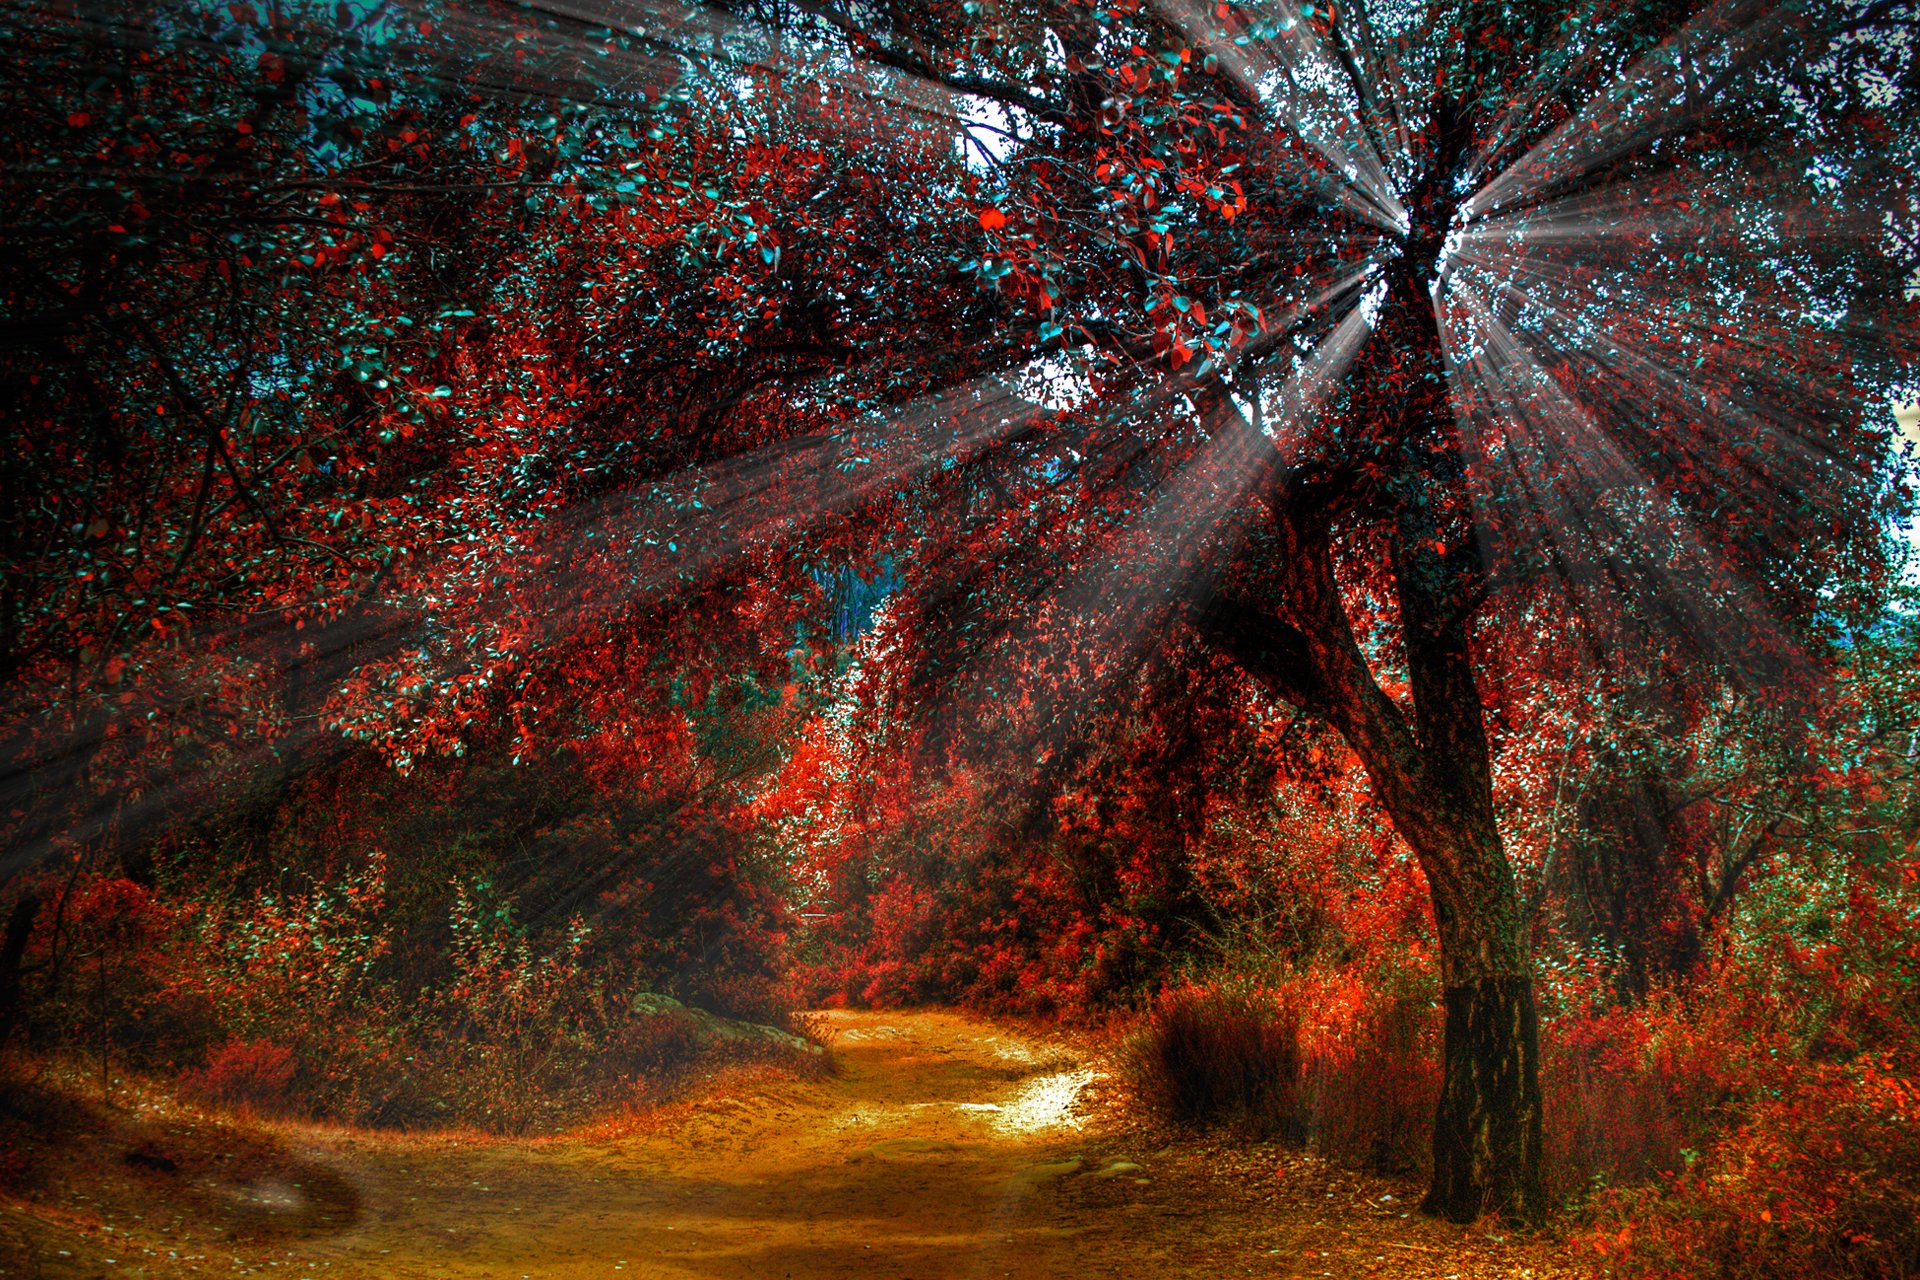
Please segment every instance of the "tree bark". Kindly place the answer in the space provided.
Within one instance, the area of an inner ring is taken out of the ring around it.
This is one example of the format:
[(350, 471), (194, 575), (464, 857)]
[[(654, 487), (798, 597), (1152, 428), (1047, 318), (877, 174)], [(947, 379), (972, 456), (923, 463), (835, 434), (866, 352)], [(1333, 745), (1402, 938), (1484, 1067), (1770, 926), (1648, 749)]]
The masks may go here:
[(1470, 622), (1483, 592), (1478, 538), (1445, 380), (1436, 318), (1416, 276), (1403, 278), (1402, 306), (1391, 322), (1401, 328), (1399, 350), (1416, 352), (1426, 365), (1398, 434), (1399, 466), (1391, 555), (1421, 768), (1417, 810), (1390, 813), (1429, 877), (1438, 926), (1446, 1013), (1442, 1094), (1435, 1121), (1433, 1181), (1422, 1207), (1460, 1222), (1490, 1211), (1522, 1219), (1535, 1219), (1545, 1210), (1538, 1035), (1525, 912), (1497, 824), (1483, 705), (1471, 651)]
[(1487, 1209), (1526, 1221), (1538, 1218), (1544, 1208), (1537, 1015), (1530, 975), (1480, 977), (1446, 985), (1443, 1087), (1434, 1129), (1434, 1177), (1422, 1205), (1424, 1211), (1466, 1223)]

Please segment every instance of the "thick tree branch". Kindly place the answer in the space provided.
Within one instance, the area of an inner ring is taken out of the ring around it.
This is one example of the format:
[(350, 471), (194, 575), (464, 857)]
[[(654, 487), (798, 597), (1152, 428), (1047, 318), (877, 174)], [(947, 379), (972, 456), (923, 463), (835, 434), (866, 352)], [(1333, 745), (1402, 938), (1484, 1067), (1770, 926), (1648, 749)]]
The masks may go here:
[(1310, 714), (1324, 718), (1329, 715), (1328, 699), (1314, 670), (1307, 638), (1299, 629), (1255, 609), (1242, 601), (1216, 595), (1189, 615), (1192, 625), (1208, 646), (1226, 655), (1275, 696)]

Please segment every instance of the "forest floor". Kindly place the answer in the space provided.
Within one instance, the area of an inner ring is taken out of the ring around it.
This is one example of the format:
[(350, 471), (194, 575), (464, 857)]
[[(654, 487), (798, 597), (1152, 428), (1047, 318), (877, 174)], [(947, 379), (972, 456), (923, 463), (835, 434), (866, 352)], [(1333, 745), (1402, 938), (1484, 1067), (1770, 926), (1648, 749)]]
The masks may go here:
[(107, 1110), (77, 1105), (36, 1149), (12, 1152), (15, 1193), (0, 1202), (0, 1275), (41, 1280), (128, 1276), (433, 1277), (755, 1280), (1097, 1277), (1557, 1277), (1578, 1274), (1551, 1240), (1430, 1221), (1412, 1210), (1417, 1187), (1340, 1170), (1284, 1147), (1172, 1136), (1132, 1117), (1097, 1045), (996, 1025), (960, 1013), (928, 1010), (823, 1014), (839, 1069), (818, 1079), (735, 1071), (692, 1100), (556, 1137), (533, 1139), (375, 1133), (284, 1123), (220, 1121), (158, 1099)]

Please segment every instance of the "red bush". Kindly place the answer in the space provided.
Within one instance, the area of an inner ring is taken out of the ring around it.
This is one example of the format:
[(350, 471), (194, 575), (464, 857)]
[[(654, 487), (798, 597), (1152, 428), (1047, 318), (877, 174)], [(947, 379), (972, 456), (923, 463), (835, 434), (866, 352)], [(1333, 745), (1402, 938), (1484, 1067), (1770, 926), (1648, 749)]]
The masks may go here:
[(1608, 1193), (1595, 1204), (1593, 1226), (1574, 1241), (1610, 1275), (1647, 1280), (1726, 1276), (1727, 1280), (1777, 1280), (1805, 1276), (1843, 1277), (1852, 1280), (1894, 1280), (1920, 1273), (1920, 1090), (1913, 1082), (1913, 1065), (1872, 1058), (1843, 1066), (1804, 1067), (1744, 1107), (1742, 1120), (1709, 1145), (1683, 1172), (1662, 1182)]
[(183, 1090), (208, 1102), (272, 1113), (287, 1109), (290, 1101), (290, 1088), (299, 1068), (292, 1051), (265, 1040), (246, 1041), (234, 1040), (214, 1050), (204, 1068), (184, 1074), (181, 1081)]
[(1784, 873), (1755, 892), (1726, 934), (1713, 968), (1687, 999), (1660, 998), (1646, 1008), (1593, 1017), (1561, 1032), (1560, 1067), (1585, 1070), (1587, 1103), (1613, 1112), (1606, 1125), (1614, 1178), (1660, 1168), (1665, 1176), (1604, 1191), (1590, 1205), (1591, 1224), (1575, 1241), (1608, 1275), (1639, 1278), (1724, 1277), (1728, 1280), (1785, 1280), (1806, 1275), (1878, 1280), (1920, 1275), (1920, 1058), (1916, 1051), (1914, 991), (1920, 990), (1920, 954), (1911, 925), (1920, 915), (1909, 878), (1898, 867), (1877, 879), (1840, 867), (1841, 874)]
[(1678, 1171), (1703, 1117), (1687, 1100), (1713, 1091), (1685, 1047), (1657, 1037), (1644, 1011), (1612, 1009), (1560, 1021), (1544, 1028), (1542, 1042), (1543, 1133), (1551, 1190), (1563, 1201), (1600, 1187)]
[(105, 1051), (122, 1061), (145, 1067), (198, 1057), (215, 1032), (216, 1012), (201, 980), (198, 952), (191, 943), (191, 910), (162, 900), (152, 889), (123, 877), (78, 876), (70, 886), (50, 880), (28, 944), (22, 996), (28, 1033), (38, 1044), (79, 1049), (90, 1055)]
[(1344, 998), (1329, 1002), (1343, 1012), (1345, 1021), (1324, 1027), (1312, 1039), (1308, 1069), (1310, 1109), (1304, 1120), (1307, 1134), (1321, 1150), (1383, 1173), (1421, 1174), (1430, 1166), (1432, 1123), (1440, 1092), (1439, 1011), (1432, 996), (1418, 990), (1383, 989), (1355, 975), (1343, 975)]
[(1306, 971), (1261, 982), (1226, 977), (1171, 987), (1151, 1008), (1127, 1048), (1134, 1085), (1143, 1100), (1168, 1119), (1185, 1124), (1224, 1124), (1243, 1132), (1307, 1142), (1327, 1153), (1384, 1171), (1417, 1173), (1429, 1160), (1432, 1115), (1439, 1095), (1438, 1018), (1434, 1000), (1408, 975)]

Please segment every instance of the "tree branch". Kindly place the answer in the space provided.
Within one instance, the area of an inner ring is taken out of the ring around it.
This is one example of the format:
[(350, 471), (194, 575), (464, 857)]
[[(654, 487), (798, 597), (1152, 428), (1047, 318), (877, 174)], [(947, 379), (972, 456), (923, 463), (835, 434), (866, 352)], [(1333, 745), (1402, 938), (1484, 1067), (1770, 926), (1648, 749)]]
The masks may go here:
[(994, 79), (955, 72), (943, 72), (922, 57), (892, 48), (824, 4), (807, 3), (800, 6), (803, 11), (826, 22), (841, 32), (860, 55), (875, 63), (916, 76), (963, 94), (990, 99), (1027, 112), (1046, 122), (1065, 126), (1071, 123), (1070, 115), (1053, 102), (1037, 96), (1020, 86)]
[(1324, 718), (1330, 713), (1325, 690), (1312, 668), (1312, 659), (1307, 637), (1299, 629), (1259, 611), (1242, 601), (1216, 595), (1190, 614), (1190, 622), (1207, 646), (1223, 653), (1277, 697), (1310, 714)]

